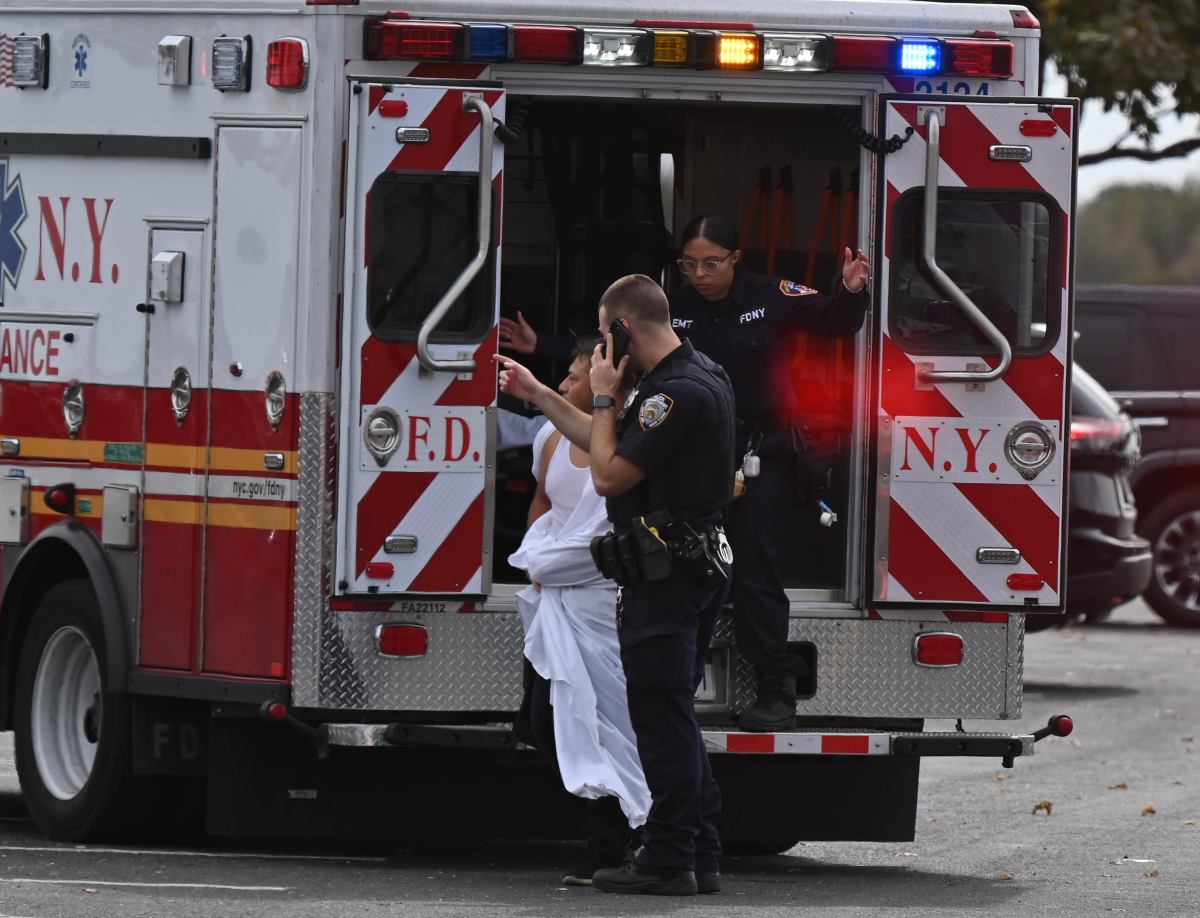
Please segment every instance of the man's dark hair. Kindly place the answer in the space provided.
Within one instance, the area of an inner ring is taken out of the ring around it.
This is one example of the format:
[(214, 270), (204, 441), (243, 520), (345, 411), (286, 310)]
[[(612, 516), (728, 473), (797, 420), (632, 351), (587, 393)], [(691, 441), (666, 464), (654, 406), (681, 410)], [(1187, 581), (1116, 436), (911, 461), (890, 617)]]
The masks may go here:
[(611, 284), (602, 296), (599, 305), (605, 309), (610, 319), (625, 317), (645, 324), (670, 324), (669, 304), (666, 295), (659, 284), (649, 277), (641, 274), (633, 274), (621, 278)]
[(598, 334), (584, 335), (576, 339), (571, 355), (571, 364), (580, 358), (586, 356), (590, 358), (596, 347), (602, 340)]
[(681, 248), (696, 238), (703, 238), (715, 244), (731, 251), (737, 250), (739, 246), (739, 232), (727, 218), (719, 214), (703, 214), (695, 217), (684, 227), (680, 244)]
[[(596, 346), (604, 340), (598, 335), (585, 335), (576, 340), (572, 353), (571, 364), (584, 357), (591, 358)], [(630, 361), (623, 375), (620, 384), (620, 392), (626, 392), (633, 388), (637, 380), (638, 372)]]

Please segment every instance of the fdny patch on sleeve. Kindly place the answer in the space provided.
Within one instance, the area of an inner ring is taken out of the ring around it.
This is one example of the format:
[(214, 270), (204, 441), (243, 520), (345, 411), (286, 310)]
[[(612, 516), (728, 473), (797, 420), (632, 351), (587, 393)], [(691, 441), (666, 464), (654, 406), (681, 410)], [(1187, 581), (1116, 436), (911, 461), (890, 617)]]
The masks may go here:
[(674, 402), (672, 398), (660, 393), (648, 397), (641, 405), (639, 411), (639, 424), (643, 430), (653, 429), (661, 425), (667, 418), (673, 406)]
[(800, 296), (813, 295), (819, 293), (815, 289), (802, 285), (786, 279), (780, 281), (780, 290), (784, 295), (791, 296)]

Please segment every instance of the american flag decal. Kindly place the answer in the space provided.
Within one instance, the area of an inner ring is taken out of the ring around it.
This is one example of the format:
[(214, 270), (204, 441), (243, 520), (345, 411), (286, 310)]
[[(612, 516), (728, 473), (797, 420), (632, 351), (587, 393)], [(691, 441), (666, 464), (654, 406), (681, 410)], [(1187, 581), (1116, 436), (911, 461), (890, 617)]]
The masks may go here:
[(0, 34), (0, 85), (10, 87), (14, 85), (12, 80), (13, 54), (13, 38), (6, 34)]

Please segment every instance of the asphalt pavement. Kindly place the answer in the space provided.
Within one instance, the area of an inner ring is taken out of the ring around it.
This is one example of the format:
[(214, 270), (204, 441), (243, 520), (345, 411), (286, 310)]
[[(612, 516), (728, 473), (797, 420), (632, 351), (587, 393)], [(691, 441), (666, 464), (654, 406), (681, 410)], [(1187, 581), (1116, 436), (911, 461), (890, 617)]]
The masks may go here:
[[(1077, 729), (1069, 739), (1049, 738), (1010, 771), (991, 759), (925, 759), (916, 840), (902, 844), (842, 843), (800, 844), (781, 857), (729, 857), (723, 866), (724, 890), (720, 895), (681, 899), (636, 898), (558, 886), (556, 879), (580, 849), (572, 844), (470, 843), (433, 849), (363, 849), (207, 844), (184, 848), (64, 845), (43, 839), (25, 814), (11, 761), (11, 735), (0, 734), (0, 918), (189, 918), (375, 916), (725, 915), (779, 918), (801, 914), (833, 918), (869, 915), (1197, 915), (1200, 911), (1200, 780), (1197, 767), (1200, 738), (1200, 633), (1167, 628), (1139, 602), (1118, 610), (1107, 624), (1030, 635), (1026, 647), (1024, 719), (1017, 723), (967, 723), (969, 730), (1032, 731), (1054, 713), (1071, 713)], [(930, 722), (930, 729), (952, 729), (950, 722)]]

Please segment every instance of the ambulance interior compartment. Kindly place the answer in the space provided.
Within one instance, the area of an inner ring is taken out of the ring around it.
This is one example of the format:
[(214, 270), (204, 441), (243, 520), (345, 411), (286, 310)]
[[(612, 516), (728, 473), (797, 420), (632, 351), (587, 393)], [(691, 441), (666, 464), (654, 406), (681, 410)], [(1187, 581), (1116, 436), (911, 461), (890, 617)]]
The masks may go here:
[[(671, 291), (683, 283), (675, 264), (682, 229), (696, 213), (725, 214), (739, 230), (745, 265), (752, 271), (777, 274), (827, 293), (833, 290), (840, 264), (835, 252), (857, 240), (860, 147), (841, 125), (844, 114), (858, 120), (858, 108), (702, 103), (618, 102), (534, 98), (509, 95), (508, 124), (521, 132), (505, 149), (500, 314), (515, 317), (518, 309), (538, 332), (593, 334), (599, 297), (612, 280), (632, 272), (649, 274)], [(833, 341), (799, 334), (775, 343), (770, 365), (784, 411), (804, 446), (795, 474), (803, 495), (791, 520), (786, 585), (802, 598), (843, 599), (853, 499), (850, 488), (856, 340)], [(530, 448), (503, 451), (499, 457), (493, 558), (495, 583), (524, 581), (504, 561), (522, 538), (532, 488)], [(530, 356), (529, 363), (542, 380), (557, 386), (568, 367)], [(831, 527), (821, 526), (818, 500), (823, 500), (839, 517)], [(501, 395), (501, 407), (520, 411), (524, 407)]]

